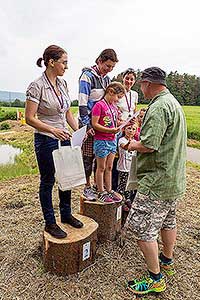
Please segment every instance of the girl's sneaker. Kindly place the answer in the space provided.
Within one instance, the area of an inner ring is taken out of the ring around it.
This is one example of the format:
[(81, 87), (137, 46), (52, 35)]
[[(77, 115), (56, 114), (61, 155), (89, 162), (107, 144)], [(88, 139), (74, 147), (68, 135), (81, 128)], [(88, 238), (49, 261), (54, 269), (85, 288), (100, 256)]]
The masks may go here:
[(83, 194), (86, 199), (87, 197), (87, 200), (91, 201), (95, 201), (97, 197), (97, 194), (95, 190), (91, 187), (85, 187), (84, 190)]
[(112, 198), (114, 202), (121, 202), (123, 198), (120, 194), (112, 190), (109, 192), (110, 199), (111, 198)]
[(112, 198), (110, 196), (107, 191), (102, 191), (104, 192), (99, 192), (98, 195), (98, 201), (105, 203), (113, 203), (114, 202)]

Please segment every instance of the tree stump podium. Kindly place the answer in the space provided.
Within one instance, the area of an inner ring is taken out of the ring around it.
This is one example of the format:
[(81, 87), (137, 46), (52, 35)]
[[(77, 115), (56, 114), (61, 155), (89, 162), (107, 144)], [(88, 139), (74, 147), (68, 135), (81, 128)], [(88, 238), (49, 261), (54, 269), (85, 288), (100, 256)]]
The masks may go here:
[(88, 201), (84, 196), (80, 196), (80, 214), (87, 216), (95, 220), (99, 225), (97, 232), (98, 241), (103, 242), (107, 240), (111, 240), (112, 241), (116, 239), (116, 237), (117, 233), (121, 231), (121, 225), (122, 207), (121, 203), (103, 203), (96, 201)]
[(59, 220), (57, 223), (63, 230), (67, 232), (67, 237), (63, 239), (57, 239), (53, 237), (48, 233), (44, 231), (43, 240), (43, 259), (44, 265), (46, 270), (52, 273), (59, 275), (65, 275), (77, 273), (87, 267), (94, 262), (96, 252), (97, 232), (98, 224), (93, 220), (85, 216), (79, 215), (73, 215), (81, 220), (84, 224), (83, 228), (77, 229), (67, 224), (60, 223)]

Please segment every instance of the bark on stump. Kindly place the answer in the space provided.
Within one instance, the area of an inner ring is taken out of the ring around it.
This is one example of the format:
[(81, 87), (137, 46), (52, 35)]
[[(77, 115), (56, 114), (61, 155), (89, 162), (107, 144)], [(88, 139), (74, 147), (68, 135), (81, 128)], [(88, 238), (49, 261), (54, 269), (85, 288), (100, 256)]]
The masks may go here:
[(99, 225), (97, 232), (98, 241), (103, 242), (107, 240), (111, 240), (111, 241), (115, 240), (117, 235), (121, 230), (121, 225), (122, 207), (121, 203), (103, 203), (96, 201), (88, 201), (84, 196), (80, 196), (80, 214), (87, 216), (95, 220)]
[(121, 225), (123, 228), (126, 222), (126, 220), (129, 214), (129, 210), (128, 212), (126, 211), (122, 211), (122, 224)]
[(95, 221), (88, 217), (76, 214), (78, 215), (73, 215), (84, 223), (84, 227), (77, 229), (67, 224), (60, 223), (59, 220), (57, 223), (63, 230), (67, 232), (67, 237), (63, 239), (57, 239), (51, 236), (51, 235), (44, 231), (43, 240), (43, 259), (44, 265), (46, 270), (52, 273), (59, 275), (65, 275), (77, 273), (87, 267), (94, 262), (96, 252), (97, 232), (98, 225)]

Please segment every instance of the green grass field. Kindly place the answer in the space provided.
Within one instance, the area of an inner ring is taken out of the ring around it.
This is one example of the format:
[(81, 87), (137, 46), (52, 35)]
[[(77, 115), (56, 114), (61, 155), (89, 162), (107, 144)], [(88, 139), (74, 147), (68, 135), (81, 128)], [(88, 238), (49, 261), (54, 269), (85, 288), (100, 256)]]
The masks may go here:
[(25, 108), (21, 108), (11, 107), (0, 107), (0, 115), (2, 115), (9, 112), (16, 112), (17, 110), (23, 112), (24, 112)]
[(0, 122), (3, 121), (5, 121), (9, 119), (14, 120), (18, 119), (17, 118), (17, 113), (16, 115), (17, 110), (20, 112), (22, 112), (24, 116), (24, 108), (8, 107), (0, 107)]
[[(185, 113), (187, 122), (188, 134), (188, 138), (200, 141), (200, 106), (183, 106), (183, 109)], [(13, 112), (17, 110), (17, 108), (13, 107), (0, 107), (0, 119), (2, 115), (8, 112)], [(79, 107), (71, 107), (72, 110), (74, 114), (77, 114), (78, 108)], [(147, 105), (140, 105), (142, 104), (138, 105), (138, 108), (144, 107)], [(19, 111), (24, 112), (24, 108), (18, 108)]]
[[(183, 109), (186, 117), (187, 127), (188, 138), (191, 139), (195, 140), (200, 142), (200, 106), (183, 106)], [(196, 145), (195, 141), (192, 146), (200, 148), (200, 144), (198, 147), (198, 142)], [(138, 105), (138, 108), (145, 107), (147, 106), (145, 105)]]
[(0, 168), (0, 181), (6, 179), (13, 178), (24, 175), (33, 174), (37, 173), (38, 171), (35, 155), (34, 150), (33, 138), (33, 134), (29, 131), (23, 131), (21, 132), (17, 132), (13, 133), (11, 137), (6, 135), (0, 135), (0, 144), (9, 144), (22, 150), (21, 154), (20, 154), (16, 157), (15, 162), (14, 164), (9, 164), (1, 165)]
[[(33, 140), (32, 142), (33, 137), (31, 133), (25, 132), (16, 132), (10, 140), (5, 134), (0, 137), (0, 143), (8, 143), (14, 146), (18, 147), (24, 151), (18, 156), (14, 165), (9, 165), (1, 166), (0, 171), (0, 180), (10, 178), (14, 178), (26, 174), (34, 174), (38, 172), (37, 166), (33, 149)], [(193, 147), (200, 148), (200, 107), (195, 106), (186, 106), (183, 107), (186, 117), (188, 128), (188, 137), (195, 140), (188, 139), (188, 145)], [(17, 108), (11, 107), (2, 107), (0, 110), (0, 116), (5, 113), (12, 112), (10, 113), (16, 112)], [(72, 111), (76, 116), (78, 111), (78, 107), (71, 107)], [(145, 106), (146, 105), (138, 105), (138, 109)], [(19, 108), (19, 111), (24, 112), (24, 109)]]
[(200, 141), (200, 106), (183, 106), (183, 109), (185, 113), (187, 123), (188, 133), (188, 138), (194, 139), (195, 140)]

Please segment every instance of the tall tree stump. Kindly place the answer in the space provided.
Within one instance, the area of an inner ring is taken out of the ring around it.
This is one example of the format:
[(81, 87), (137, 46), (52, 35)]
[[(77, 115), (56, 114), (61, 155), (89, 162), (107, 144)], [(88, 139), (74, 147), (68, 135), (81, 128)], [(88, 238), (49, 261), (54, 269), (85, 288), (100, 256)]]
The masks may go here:
[(95, 220), (99, 225), (97, 232), (98, 241), (103, 242), (107, 240), (111, 240), (112, 241), (116, 239), (116, 235), (121, 231), (121, 225), (122, 207), (121, 203), (103, 203), (96, 201), (88, 201), (84, 196), (80, 196), (80, 214), (87, 216)]
[(77, 273), (87, 267), (94, 262), (96, 252), (97, 232), (98, 224), (93, 220), (85, 216), (79, 215), (73, 215), (84, 223), (84, 227), (77, 229), (67, 224), (60, 223), (59, 220), (57, 223), (63, 230), (67, 232), (67, 237), (63, 239), (57, 239), (53, 237), (48, 233), (44, 231), (43, 240), (43, 259), (44, 265), (46, 270), (52, 273), (59, 275), (65, 275)]

